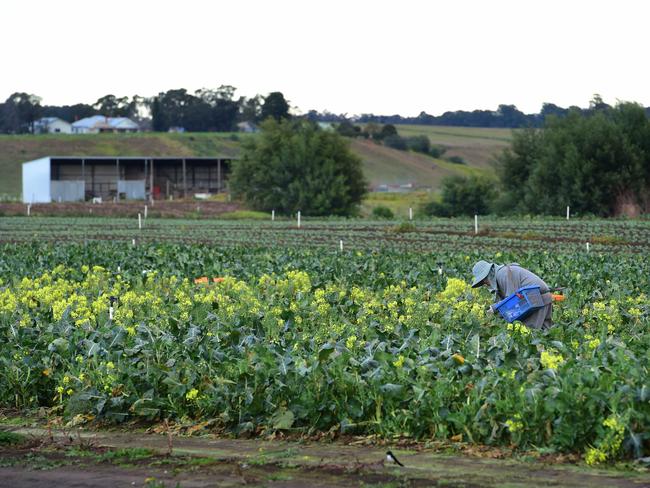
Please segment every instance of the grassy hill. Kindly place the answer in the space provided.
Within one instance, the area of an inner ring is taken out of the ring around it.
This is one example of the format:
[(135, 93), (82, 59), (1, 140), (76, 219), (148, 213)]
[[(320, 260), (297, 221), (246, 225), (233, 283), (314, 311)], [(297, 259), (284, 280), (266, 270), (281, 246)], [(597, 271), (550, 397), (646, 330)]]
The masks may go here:
[[(19, 197), (21, 190), (21, 163), (49, 155), (100, 156), (214, 156), (218, 155), (236, 157), (239, 153), (242, 140), (250, 135), (215, 133), (169, 134), (164, 133), (140, 133), (136, 134), (66, 135), (0, 135), (0, 196)], [(511, 135), (510, 130), (494, 129), (400, 125), (397, 129), (402, 136), (425, 134), (433, 144), (444, 146), (447, 150), (444, 156), (461, 156), (467, 164), (454, 164), (442, 159), (435, 159), (426, 155), (405, 151), (399, 151), (365, 140), (351, 140), (351, 149), (361, 157), (367, 179), (374, 185), (412, 183), (436, 190), (442, 178), (449, 175), (490, 174), (492, 170), (489, 164), (491, 158), (508, 145)]]

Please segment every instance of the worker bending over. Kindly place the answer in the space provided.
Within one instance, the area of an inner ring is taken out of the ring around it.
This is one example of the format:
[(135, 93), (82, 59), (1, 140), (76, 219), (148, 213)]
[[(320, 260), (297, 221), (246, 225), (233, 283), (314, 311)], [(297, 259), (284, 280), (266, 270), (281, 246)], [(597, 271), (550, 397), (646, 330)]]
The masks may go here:
[[(515, 293), (519, 288), (530, 286), (539, 286), (542, 299), (544, 306), (525, 317), (521, 320), (528, 328), (545, 329), (552, 326), (552, 297), (549, 287), (540, 277), (516, 263), (505, 265), (499, 265), (481, 260), (476, 263), (472, 269), (474, 280), (471, 286), (474, 288), (485, 285), (495, 296), (496, 303)], [(495, 312), (491, 305), (490, 312)]]

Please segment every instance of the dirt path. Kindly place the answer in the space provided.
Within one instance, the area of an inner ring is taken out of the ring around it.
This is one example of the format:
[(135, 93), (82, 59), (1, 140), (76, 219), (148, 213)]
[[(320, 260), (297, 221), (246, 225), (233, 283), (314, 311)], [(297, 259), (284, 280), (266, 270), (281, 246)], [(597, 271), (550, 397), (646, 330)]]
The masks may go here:
[[(92, 487), (96, 486), (199, 487), (219, 486), (328, 487), (369, 486), (397, 487), (403, 486), (494, 487), (546, 486), (553, 487), (650, 487), (650, 472), (600, 470), (568, 465), (546, 464), (538, 460), (527, 462), (440, 454), (428, 449), (414, 450), (392, 449), (405, 466), (401, 468), (384, 463), (386, 447), (355, 446), (336, 443), (221, 439), (210, 436), (200, 437), (173, 437), (172, 456), (168, 456), (169, 442), (166, 435), (114, 432), (63, 431), (53, 432), (53, 441), (49, 440), (49, 432), (40, 428), (12, 428), (31, 440), (31, 447), (0, 448), (0, 486), (22, 487)], [(122, 449), (125, 457), (113, 457), (109, 463), (106, 456), (107, 448)], [(136, 459), (129, 458), (134, 448), (151, 449), (149, 453)]]

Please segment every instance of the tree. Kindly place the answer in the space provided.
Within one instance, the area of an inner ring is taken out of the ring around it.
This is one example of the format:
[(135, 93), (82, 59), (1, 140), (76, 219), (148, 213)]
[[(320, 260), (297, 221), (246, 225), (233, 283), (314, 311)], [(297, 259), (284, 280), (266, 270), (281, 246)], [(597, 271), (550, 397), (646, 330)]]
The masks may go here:
[(233, 193), (242, 198), (254, 209), (265, 211), (275, 210), (280, 213), (291, 214), (299, 210), (305, 215), (352, 215), (366, 191), (366, 182), (363, 177), (361, 159), (351, 153), (345, 140), (335, 132), (320, 130), (315, 124), (305, 121), (276, 121), (271, 118), (262, 123), (260, 136), (245, 142), (241, 159), (234, 163), (230, 183)]
[(441, 192), (442, 196), (441, 202), (430, 202), (424, 205), (423, 210), (425, 214), (449, 217), (454, 216), (465, 215), (486, 214), (490, 213), (492, 204), (495, 196), (495, 182), (486, 178), (482, 178), (474, 176), (467, 178), (459, 176), (451, 176), (443, 179)]
[(529, 130), (514, 133), (512, 147), (504, 152), (497, 160), (497, 168), (503, 190), (499, 205), (501, 210), (560, 215), (569, 204), (573, 211), (584, 214), (609, 215), (615, 214), (622, 203), (632, 203), (642, 206), (648, 204), (646, 195), (650, 189), (650, 122), (646, 116), (643, 107), (630, 103), (622, 103), (613, 108), (603, 104), (601, 99), (595, 98), (588, 112), (573, 108), (564, 118), (553, 117), (547, 118), (543, 131)]
[(261, 108), (261, 120), (265, 120), (268, 118), (272, 118), (278, 121), (290, 118), (289, 111), (289, 105), (281, 92), (272, 92), (265, 98)]
[(117, 97), (111, 94), (109, 94), (98, 99), (93, 106), (100, 114), (109, 117), (129, 117), (131, 108), (128, 97)]
[(256, 123), (260, 120), (261, 114), (261, 108), (262, 104), (260, 95), (256, 95), (255, 97), (244, 99), (240, 104), (240, 121), (247, 121), (252, 123)]
[(34, 126), (34, 122), (39, 118), (42, 111), (41, 103), (41, 98), (35, 95), (22, 92), (16, 92), (8, 97), (2, 107), (2, 131), (12, 133), (24, 133), (33, 132)]

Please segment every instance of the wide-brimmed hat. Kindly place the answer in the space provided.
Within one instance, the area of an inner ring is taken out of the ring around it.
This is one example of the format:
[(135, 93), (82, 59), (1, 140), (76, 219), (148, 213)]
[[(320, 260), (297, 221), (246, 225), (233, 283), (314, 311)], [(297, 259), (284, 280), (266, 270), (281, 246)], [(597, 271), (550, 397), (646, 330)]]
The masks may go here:
[(479, 260), (472, 268), (472, 273), (474, 277), (474, 280), (471, 286), (473, 288), (479, 286), (482, 281), (487, 278), (494, 264), (483, 260)]

